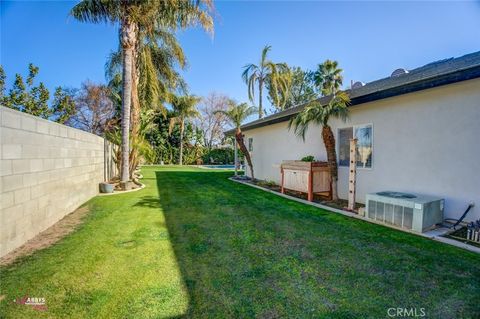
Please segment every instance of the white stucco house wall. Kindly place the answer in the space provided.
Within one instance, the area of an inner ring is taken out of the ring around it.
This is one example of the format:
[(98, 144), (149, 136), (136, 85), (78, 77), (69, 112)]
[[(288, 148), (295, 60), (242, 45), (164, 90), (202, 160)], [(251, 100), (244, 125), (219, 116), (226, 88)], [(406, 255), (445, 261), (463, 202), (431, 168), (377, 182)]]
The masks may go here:
[[(406, 73), (375, 81), (349, 91), (352, 101), (349, 118), (345, 123), (333, 118), (330, 123), (336, 139), (339, 170), (338, 190), (340, 198), (346, 199), (348, 188), (348, 160), (348, 139), (357, 132), (357, 136), (366, 133), (366, 137), (359, 137), (372, 153), (358, 165), (356, 202), (364, 203), (366, 193), (388, 190), (419, 193), (445, 198), (445, 218), (459, 218), (470, 202), (476, 203), (464, 220), (475, 220), (480, 218), (480, 51), (458, 58), (439, 61), (410, 71)], [(280, 164), (283, 160), (297, 160), (307, 155), (314, 155), (316, 160), (326, 160), (326, 153), (319, 126), (310, 126), (304, 141), (288, 129), (288, 120), (302, 110), (302, 105), (246, 124), (242, 126), (246, 143), (250, 148), (256, 178), (281, 183)]]

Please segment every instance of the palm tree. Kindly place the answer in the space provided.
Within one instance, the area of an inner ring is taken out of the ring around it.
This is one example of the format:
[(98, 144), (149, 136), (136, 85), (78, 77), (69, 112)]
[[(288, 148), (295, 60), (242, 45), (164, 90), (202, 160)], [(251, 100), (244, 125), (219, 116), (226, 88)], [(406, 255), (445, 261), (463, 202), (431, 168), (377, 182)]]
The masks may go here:
[(237, 105), (234, 101), (230, 101), (230, 107), (226, 110), (218, 110), (214, 113), (224, 114), (235, 128), (235, 138), (241, 150), (245, 157), (250, 168), (252, 180), (254, 179), (254, 171), (252, 162), (250, 154), (248, 150), (245, 145), (241, 128), (241, 124), (250, 116), (258, 112), (257, 107), (250, 106), (246, 103), (242, 103)]
[(173, 96), (171, 99), (171, 103), (175, 112), (177, 116), (170, 119), (169, 132), (170, 135), (176, 123), (180, 125), (180, 138), (179, 161), (179, 165), (183, 165), (183, 143), (185, 123), (188, 119), (198, 116), (199, 114), (195, 106), (201, 101), (201, 98), (191, 95), (187, 95), (183, 96)]
[(285, 110), (286, 106), (291, 94), (292, 85), (293, 81), (293, 71), (288, 66), (281, 69), (274, 78), (274, 80), (270, 79), (267, 83), (266, 87), (268, 92), (268, 98), (271, 103), (276, 109), (276, 111), (281, 111)]
[[(212, 7), (210, 0), (200, 1), (194, 0), (188, 1), (166, 0), (161, 1), (149, 0), (120, 0), (116, 1), (98, 0), (83, 0), (72, 8), (71, 15), (80, 21), (98, 23), (104, 22), (119, 23), (120, 27), (119, 33), (122, 50), (122, 129), (121, 183), (122, 187), (127, 188), (130, 177), (129, 166), (129, 155), (130, 111), (133, 91), (136, 95), (135, 60), (136, 46), (138, 42), (138, 35), (143, 32), (147, 34), (153, 35), (154, 31), (165, 27), (174, 29), (178, 27), (184, 28), (198, 23), (213, 26), (212, 20), (208, 13), (200, 9), (200, 5), (205, 4), (209, 11)], [(186, 16), (186, 12), (191, 13)]]
[(320, 88), (323, 95), (328, 95), (329, 99), (328, 103), (323, 105), (317, 100), (307, 104), (303, 111), (289, 121), (289, 129), (293, 126), (295, 134), (305, 140), (305, 135), (308, 128), (311, 123), (322, 126), (322, 137), (325, 147), (327, 155), (327, 159), (330, 170), (332, 190), (332, 199), (337, 201), (338, 197), (337, 187), (338, 175), (338, 171), (336, 155), (335, 138), (331, 128), (328, 123), (331, 117), (339, 118), (345, 122), (348, 116), (348, 106), (350, 102), (348, 94), (340, 89), (342, 82), (342, 70), (338, 68), (338, 62), (328, 60), (324, 63), (319, 65), (318, 69), (315, 73), (315, 81)]
[(287, 74), (291, 71), (285, 63), (274, 63), (267, 58), (268, 53), (272, 47), (268, 45), (263, 48), (259, 65), (253, 64), (247, 64), (244, 68), (242, 75), (242, 77), (248, 88), (248, 95), (251, 102), (254, 103), (255, 91), (255, 85), (258, 84), (258, 95), (259, 93), (258, 110), (259, 118), (264, 117), (264, 112), (262, 104), (263, 96), (263, 90), (265, 86), (271, 91), (271, 95), (273, 98), (274, 103), (281, 104), (282, 95), (287, 95), (286, 92), (289, 86), (287, 82), (289, 78), (284, 74)]
[[(141, 109), (158, 111), (165, 115), (166, 111), (163, 102), (167, 100), (169, 92), (185, 90), (186, 85), (180, 75), (176, 70), (176, 66), (182, 69), (186, 66), (186, 59), (183, 50), (172, 32), (165, 30), (155, 30), (153, 36), (139, 33), (139, 39), (136, 47), (134, 73), (133, 71), (134, 83), (132, 94), (131, 127), (131, 134), (135, 135), (140, 125), (138, 118), (141, 112)], [(120, 47), (119, 50), (111, 53), (106, 64), (106, 77), (110, 80), (114, 79), (121, 72), (122, 64), (122, 51)]]
[(313, 79), (315, 84), (321, 91), (323, 96), (327, 96), (331, 94), (335, 94), (335, 92), (339, 91), (343, 83), (342, 69), (338, 67), (338, 61), (327, 60), (323, 63), (318, 65), (317, 70), (313, 74)]
[(168, 0), (173, 3), (169, 5), (167, 1), (151, 0), (165, 7), (158, 12), (160, 25), (153, 27), (149, 25), (139, 27), (137, 40), (134, 51), (132, 69), (133, 82), (132, 93), (132, 134), (136, 134), (139, 124), (137, 123), (140, 118), (140, 109), (145, 107), (150, 108), (155, 107), (166, 115), (166, 111), (162, 104), (169, 92), (179, 89), (185, 90), (186, 85), (180, 75), (175, 70), (175, 65), (183, 69), (186, 65), (186, 58), (183, 51), (174, 34), (178, 27), (182, 28), (199, 25), (208, 32), (213, 32), (213, 20), (209, 14), (213, 9), (212, 0)]

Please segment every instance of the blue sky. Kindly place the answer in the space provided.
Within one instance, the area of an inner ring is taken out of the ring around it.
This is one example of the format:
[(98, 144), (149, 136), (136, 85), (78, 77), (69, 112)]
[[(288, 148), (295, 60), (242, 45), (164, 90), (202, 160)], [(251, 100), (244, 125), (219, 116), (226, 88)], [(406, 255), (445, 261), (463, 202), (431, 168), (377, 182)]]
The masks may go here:
[[(454, 56), (458, 56), (480, 50), (480, 2), (352, 2), (252, 1), (246, 2), (216, 1), (217, 19), (213, 38), (197, 28), (179, 33), (179, 37), (189, 61), (189, 67), (183, 74), (193, 94), (205, 95), (212, 91), (223, 93), (239, 101), (247, 101), (246, 87), (241, 78), (242, 67), (249, 62), (257, 62), (264, 44), (272, 45), (271, 59), (310, 70), (327, 58), (338, 60), (344, 70), (345, 84), (355, 79), (367, 82), (387, 76), (397, 67), (414, 68), (433, 61)], [(1, 1), (1, 37), (0, 60), (7, 74), (9, 84), (17, 71), (25, 75), (29, 61), (40, 67), (40, 78), (52, 91), (55, 86), (79, 87), (82, 81), (88, 79), (98, 82), (104, 82), (104, 65), (109, 52), (117, 47), (117, 28), (112, 25), (98, 25), (79, 23), (67, 15), (74, 2), (62, 1), (38, 2), (9, 2)]]

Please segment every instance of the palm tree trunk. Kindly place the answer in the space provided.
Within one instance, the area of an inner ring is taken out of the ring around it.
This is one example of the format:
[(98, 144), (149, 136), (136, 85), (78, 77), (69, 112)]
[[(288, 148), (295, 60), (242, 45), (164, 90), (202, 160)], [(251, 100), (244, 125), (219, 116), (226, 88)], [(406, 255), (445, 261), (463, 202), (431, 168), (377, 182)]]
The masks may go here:
[(131, 112), (130, 114), (131, 118), (130, 122), (131, 136), (130, 163), (129, 162), (130, 170), (130, 179), (133, 180), (134, 178), (134, 172), (137, 167), (139, 163), (139, 157), (136, 140), (138, 136), (139, 132), (140, 120), (140, 106), (138, 94), (138, 84), (139, 76), (137, 66), (137, 57), (136, 42), (135, 45), (132, 49), (132, 79), (131, 102)]
[(337, 184), (338, 178), (338, 170), (336, 156), (335, 140), (334, 135), (329, 125), (323, 125), (322, 130), (322, 136), (326, 150), (327, 154), (327, 159), (330, 171), (331, 177), (332, 196), (332, 200), (338, 200)]
[(251, 177), (253, 181), (254, 179), (254, 174), (253, 165), (251, 159), (250, 154), (247, 149), (244, 143), (243, 136), (243, 135), (240, 129), (237, 128), (235, 135), (235, 138), (240, 148), (246, 159), (251, 171)]
[(140, 75), (138, 71), (137, 64), (138, 57), (137, 46), (138, 45), (135, 41), (132, 51), (132, 105), (130, 125), (131, 125), (131, 132), (132, 136), (137, 136), (140, 125), (140, 101), (138, 95), (138, 82), (140, 78)]
[(238, 144), (236, 140), (234, 142), (234, 159), (235, 173), (234, 173), (236, 177), (238, 174)]
[(132, 90), (131, 97), (132, 101), (131, 114), (131, 132), (132, 136), (137, 136), (139, 128), (140, 120), (140, 106), (138, 92), (138, 86), (139, 76), (137, 66), (136, 64), (137, 60), (137, 54), (135, 46), (132, 50), (133, 51), (132, 58)]
[(133, 181), (134, 173), (139, 163), (139, 156), (137, 146), (137, 141), (139, 132), (140, 120), (140, 106), (138, 96), (138, 92), (137, 88), (138, 82), (138, 77), (136, 67), (135, 48), (132, 55), (132, 88), (131, 99), (132, 97), (131, 106), (131, 117), (130, 126), (131, 130), (130, 132), (131, 136), (130, 155), (130, 179)]
[(122, 146), (121, 144), (122, 152), (122, 164), (121, 179), (122, 187), (128, 188), (127, 184), (130, 178), (129, 167), (129, 147), (130, 113), (131, 101), (132, 79), (132, 58), (134, 45), (136, 36), (135, 27), (133, 23), (127, 20), (123, 20), (121, 27), (121, 40), (123, 52), (122, 89)]
[(183, 146), (184, 128), (184, 121), (183, 118), (180, 127), (180, 148), (179, 161), (179, 165), (183, 165)]
[(260, 79), (259, 82), (259, 115), (259, 119), (263, 118), (263, 109), (262, 105), (263, 93), (263, 80)]

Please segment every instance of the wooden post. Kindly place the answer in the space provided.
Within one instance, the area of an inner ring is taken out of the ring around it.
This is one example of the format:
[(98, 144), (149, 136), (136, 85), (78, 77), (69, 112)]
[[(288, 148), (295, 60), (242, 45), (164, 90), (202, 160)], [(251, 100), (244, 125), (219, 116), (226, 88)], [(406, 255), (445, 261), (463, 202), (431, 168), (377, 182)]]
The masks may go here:
[(349, 182), (348, 205), (348, 210), (353, 211), (355, 208), (355, 202), (356, 182), (356, 161), (357, 163), (356, 157), (357, 153), (356, 151), (357, 139), (350, 139), (350, 153), (349, 176)]
[(308, 201), (313, 201), (313, 173), (311, 168), (308, 174)]
[(108, 152), (108, 143), (106, 139), (104, 137), (104, 182), (108, 182), (108, 162), (109, 155)]
[(281, 193), (284, 194), (284, 171), (282, 166), (281, 169)]
[(331, 202), (333, 199), (332, 184), (331, 180), (330, 179), (329, 186), (329, 193), (328, 197)]

